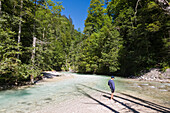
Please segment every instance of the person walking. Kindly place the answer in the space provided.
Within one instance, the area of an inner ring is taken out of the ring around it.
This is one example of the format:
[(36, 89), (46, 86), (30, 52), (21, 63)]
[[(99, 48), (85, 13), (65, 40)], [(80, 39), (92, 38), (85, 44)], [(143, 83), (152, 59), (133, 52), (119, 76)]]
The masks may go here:
[(115, 89), (114, 76), (111, 76), (111, 78), (108, 82), (108, 84), (111, 90), (111, 101), (113, 98), (113, 96)]

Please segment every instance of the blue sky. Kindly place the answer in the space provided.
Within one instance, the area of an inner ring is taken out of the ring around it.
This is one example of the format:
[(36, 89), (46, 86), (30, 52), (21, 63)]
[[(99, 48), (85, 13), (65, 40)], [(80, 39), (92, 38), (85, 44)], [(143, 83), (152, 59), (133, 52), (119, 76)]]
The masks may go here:
[(61, 14), (64, 15), (66, 15), (68, 18), (70, 14), (71, 19), (72, 18), (74, 26), (76, 27), (74, 28), (78, 30), (78, 28), (80, 28), (82, 32), (84, 28), (84, 23), (87, 17), (88, 13), (87, 11), (89, 6), (90, 6), (90, 1), (92, 0), (54, 0), (58, 2), (59, 1), (61, 1), (63, 6), (66, 9), (64, 10), (63, 10)]

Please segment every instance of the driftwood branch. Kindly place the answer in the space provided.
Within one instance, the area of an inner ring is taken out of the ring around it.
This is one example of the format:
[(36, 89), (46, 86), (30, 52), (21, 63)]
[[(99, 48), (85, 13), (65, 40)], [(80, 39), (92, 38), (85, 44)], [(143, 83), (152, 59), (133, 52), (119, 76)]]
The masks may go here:
[(141, 0), (138, 0), (136, 4), (135, 11), (134, 17), (135, 15), (136, 17), (138, 5), (140, 1)]
[(169, 15), (170, 15), (170, 5), (168, 1), (166, 0), (155, 0), (155, 4), (156, 3)]
[(37, 39), (36, 43), (43, 44), (50, 44), (50, 42), (47, 42)]
[(135, 15), (134, 13), (135, 19), (135, 24), (136, 22), (136, 17), (138, 5), (140, 1), (141, 0), (138, 0), (136, 4), (135, 11)]

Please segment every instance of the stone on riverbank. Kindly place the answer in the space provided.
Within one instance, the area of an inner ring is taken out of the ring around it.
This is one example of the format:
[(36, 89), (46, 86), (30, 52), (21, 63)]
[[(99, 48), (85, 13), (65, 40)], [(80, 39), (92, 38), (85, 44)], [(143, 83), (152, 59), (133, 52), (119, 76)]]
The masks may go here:
[(168, 82), (169, 84), (170, 80), (170, 69), (168, 69), (164, 72), (160, 71), (160, 69), (156, 68), (151, 69), (149, 72), (142, 72), (140, 77), (137, 78), (140, 80), (144, 80), (153, 81), (164, 82)]

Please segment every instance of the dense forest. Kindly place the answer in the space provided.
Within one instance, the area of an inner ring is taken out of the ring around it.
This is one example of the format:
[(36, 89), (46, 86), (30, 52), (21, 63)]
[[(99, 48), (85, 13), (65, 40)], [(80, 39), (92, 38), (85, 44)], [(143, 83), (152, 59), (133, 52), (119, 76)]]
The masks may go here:
[[(170, 11), (165, 10), (161, 7), (160, 3), (153, 0), (142, 0), (144, 1), (136, 0), (91, 0), (90, 6), (88, 10), (88, 16), (85, 22), (84, 35), (84, 39), (79, 41), (79, 43), (76, 42), (72, 48), (77, 48), (72, 50), (71, 55), (70, 63), (74, 68), (77, 71), (85, 73), (94, 73), (105, 74), (112, 73), (116, 72), (123, 76), (136, 75), (142, 70), (146, 70), (155, 67), (164, 69), (169, 67), (169, 63), (168, 60), (170, 56), (170, 45)], [(169, 7), (169, 4), (163, 4), (168, 7)]]
[(60, 2), (55, 3), (54, 1), (48, 0), (47, 1), (43, 0), (38, 0), (34, 1), (30, 0), (1, 0), (0, 3), (0, 27), (0, 38), (1, 42), (0, 47), (0, 83), (17, 84), (21, 81), (29, 80), (31, 77), (32, 83), (34, 77), (38, 76), (42, 71), (55, 69), (56, 70), (61, 70), (65, 68), (66, 61), (68, 53), (69, 53), (69, 49), (73, 41), (79, 37), (81, 33), (74, 29), (74, 25), (72, 23), (72, 19), (65, 16), (61, 16), (61, 12), (64, 8)]
[(163, 69), (169, 68), (170, 64), (168, 60), (170, 57), (170, 12), (168, 8), (170, 7), (168, 1), (152, 0), (91, 0), (88, 10), (88, 15), (85, 21), (85, 27), (83, 32), (75, 29), (71, 18), (60, 14), (64, 9), (61, 2), (56, 2), (52, 0), (0, 0), (0, 80), (0, 85), (7, 84), (13, 84), (17, 85), (28, 80), (33, 83), (35, 77), (39, 76), (42, 71), (50, 70), (65, 71), (71, 70), (75, 72), (84, 73), (92, 73), (101, 74), (118, 73), (122, 76), (137, 75), (142, 70), (146, 70), (157, 67)]

